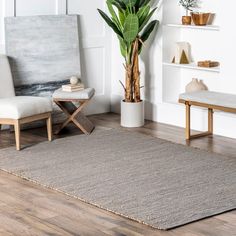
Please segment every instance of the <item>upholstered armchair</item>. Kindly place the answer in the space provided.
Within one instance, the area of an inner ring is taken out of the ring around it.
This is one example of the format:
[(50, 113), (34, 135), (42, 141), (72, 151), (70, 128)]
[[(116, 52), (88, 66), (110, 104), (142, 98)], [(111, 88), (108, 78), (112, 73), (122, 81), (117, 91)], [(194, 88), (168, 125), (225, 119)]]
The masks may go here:
[(50, 142), (52, 139), (52, 127), (51, 122), (52, 102), (50, 98), (37, 97), (27, 96), (15, 96), (15, 94), (12, 75), (8, 59), (8, 57), (4, 55), (0, 55), (0, 117), (0, 129), (2, 125), (14, 125), (16, 144), (16, 149), (19, 150), (21, 149), (20, 136), (20, 126), (27, 123), (40, 120), (46, 120), (47, 125), (48, 139)]

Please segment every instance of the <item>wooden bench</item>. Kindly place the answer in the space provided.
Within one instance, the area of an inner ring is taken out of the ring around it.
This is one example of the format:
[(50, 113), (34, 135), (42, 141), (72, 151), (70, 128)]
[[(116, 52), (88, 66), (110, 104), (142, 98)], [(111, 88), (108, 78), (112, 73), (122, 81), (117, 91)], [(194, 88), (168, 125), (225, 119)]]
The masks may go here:
[[(214, 110), (219, 110), (224, 112), (235, 113), (236, 113), (236, 95), (221, 93), (217, 92), (203, 91), (198, 91), (200, 92), (187, 93), (181, 94), (179, 97), (179, 102), (185, 104), (186, 108), (186, 140), (188, 140), (213, 134), (213, 114)], [(200, 133), (195, 135), (191, 135), (191, 105), (206, 108), (208, 109), (208, 131)]]

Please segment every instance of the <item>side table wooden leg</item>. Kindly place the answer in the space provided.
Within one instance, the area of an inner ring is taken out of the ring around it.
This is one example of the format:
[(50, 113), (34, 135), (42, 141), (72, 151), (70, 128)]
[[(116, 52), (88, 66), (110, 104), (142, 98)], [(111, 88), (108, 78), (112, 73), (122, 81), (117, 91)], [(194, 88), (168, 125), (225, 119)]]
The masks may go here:
[(86, 100), (78, 100), (75, 102), (79, 102), (81, 106), (77, 107), (75, 106), (72, 101), (65, 101), (53, 100), (68, 117), (63, 123), (60, 127), (55, 133), (56, 134), (57, 134), (65, 127), (71, 122), (73, 122), (82, 132), (86, 134), (90, 134), (93, 130), (95, 126), (93, 124), (81, 111), (87, 104), (90, 100), (91, 99)]
[(90, 134), (93, 130), (95, 127), (93, 123), (81, 112), (79, 112), (77, 116), (74, 118), (72, 120), (75, 125), (82, 130), (82, 132), (86, 134)]
[(71, 117), (68, 118), (68, 119), (61, 124), (59, 128), (55, 133), (56, 135), (60, 133), (60, 131), (66, 127), (71, 121)]

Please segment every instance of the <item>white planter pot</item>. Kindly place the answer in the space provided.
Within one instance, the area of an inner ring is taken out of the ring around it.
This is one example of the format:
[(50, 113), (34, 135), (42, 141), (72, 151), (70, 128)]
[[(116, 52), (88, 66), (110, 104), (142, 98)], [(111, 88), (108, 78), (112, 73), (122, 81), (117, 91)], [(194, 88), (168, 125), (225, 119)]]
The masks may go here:
[(126, 127), (134, 128), (135, 127), (140, 127), (144, 125), (144, 102), (142, 101), (138, 103), (132, 103), (121, 101), (121, 126)]

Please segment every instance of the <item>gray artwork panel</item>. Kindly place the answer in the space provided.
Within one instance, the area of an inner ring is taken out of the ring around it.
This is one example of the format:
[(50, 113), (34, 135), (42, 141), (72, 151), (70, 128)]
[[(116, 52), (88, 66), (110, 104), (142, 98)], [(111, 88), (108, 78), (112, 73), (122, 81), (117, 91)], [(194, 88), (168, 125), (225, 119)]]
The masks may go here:
[(81, 76), (79, 43), (78, 20), (78, 15), (62, 15), (54, 16), (37, 16), (9, 17), (5, 18), (6, 38), (6, 51), (10, 59), (16, 92), (17, 95), (27, 95), (50, 96), (54, 90), (58, 88), (63, 84), (68, 83), (69, 76), (76, 75)]

